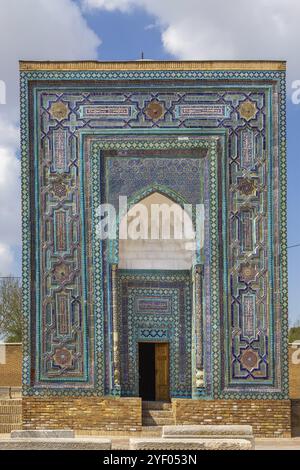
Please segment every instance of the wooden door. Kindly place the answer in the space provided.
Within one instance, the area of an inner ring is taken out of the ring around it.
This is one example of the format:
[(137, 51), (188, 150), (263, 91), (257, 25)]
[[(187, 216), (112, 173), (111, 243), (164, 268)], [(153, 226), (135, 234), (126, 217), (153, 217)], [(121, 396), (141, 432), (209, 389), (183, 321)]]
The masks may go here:
[(155, 397), (157, 401), (169, 401), (169, 343), (155, 343)]

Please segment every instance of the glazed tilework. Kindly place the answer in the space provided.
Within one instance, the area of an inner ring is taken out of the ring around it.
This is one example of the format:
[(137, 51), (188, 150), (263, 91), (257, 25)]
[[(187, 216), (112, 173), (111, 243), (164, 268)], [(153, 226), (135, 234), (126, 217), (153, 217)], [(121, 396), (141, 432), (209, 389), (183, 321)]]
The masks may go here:
[[(147, 340), (156, 341), (167, 340), (170, 345), (170, 389), (171, 397), (191, 397), (191, 319), (192, 315), (191, 296), (191, 273), (182, 271), (164, 273), (154, 271), (150, 273), (144, 272), (120, 270), (119, 275), (119, 305), (121, 321), (119, 334), (121, 338), (121, 393), (125, 396), (138, 396), (138, 342)], [(140, 302), (152, 303), (152, 311), (139, 309)], [(164, 308), (158, 308), (164, 303)], [(165, 308), (166, 299), (168, 308)]]
[[(105, 151), (174, 149), (178, 152), (202, 146), (192, 140), (200, 137), (210, 152), (209, 193), (209, 219), (205, 228), (209, 243), (209, 260), (204, 268), (204, 308), (212, 313), (203, 317), (205, 336), (204, 352), (205, 388), (201, 395), (218, 398), (286, 398), (288, 393), (286, 337), (287, 331), (286, 186), (285, 127), (285, 72), (268, 71), (123, 71), (21, 71), (22, 180), (23, 196), (23, 307), (25, 320), (23, 378), (25, 394), (102, 394), (106, 391), (104, 366), (106, 362), (103, 332), (108, 320), (103, 317), (103, 290), (106, 286), (108, 273), (102, 270), (103, 246), (94, 238), (95, 209), (101, 201), (101, 160)], [(189, 189), (187, 180), (187, 188), (175, 188), (184, 200)], [(149, 181), (148, 186), (153, 188), (162, 182)], [(159, 326), (162, 336), (166, 329)], [(218, 144), (218, 153), (212, 148)], [(154, 164), (159, 165), (159, 155)]]
[[(127, 195), (128, 198), (132, 198), (135, 194), (140, 192), (146, 188), (154, 185), (158, 188), (167, 188), (173, 190), (185, 203), (194, 204), (198, 204), (203, 202), (203, 196), (202, 191), (203, 182), (201, 176), (204, 170), (204, 159), (200, 156), (206, 154), (195, 148), (192, 159), (190, 150), (182, 151), (182, 154), (178, 151), (171, 150), (163, 152), (138, 152), (130, 151), (124, 152), (117, 152), (113, 155), (104, 156), (105, 166), (102, 173), (106, 176), (106, 200), (118, 208), (118, 199), (119, 195)], [(185, 184), (189, 180), (189, 185)]]
[[(139, 146), (143, 145), (143, 149), (135, 148), (137, 142), (133, 143), (127, 150), (112, 151), (103, 151), (100, 168), (100, 173), (101, 201), (113, 203), (118, 208), (118, 195), (128, 194), (128, 208), (152, 192), (158, 191), (181, 205), (189, 203), (203, 203), (209, 220), (210, 188), (210, 162), (209, 141), (191, 138), (186, 149), (179, 148), (183, 145), (171, 141), (161, 140), (160, 148), (148, 150), (149, 143), (140, 141)], [(105, 347), (105, 390), (107, 394), (138, 394), (137, 385), (132, 378), (130, 383), (124, 382), (124, 371), (127, 367), (128, 355), (124, 360), (124, 354), (121, 350), (121, 387), (114, 383), (115, 369), (112, 351), (115, 347), (112, 337), (115, 331), (114, 326), (112, 307), (114, 292), (113, 282), (109, 274), (112, 263), (118, 263), (118, 242), (103, 242), (103, 258), (102, 271), (109, 273), (105, 278), (105, 288), (103, 292), (104, 329)], [(204, 250), (198, 249), (196, 253), (196, 261), (203, 260), (205, 250), (206, 254), (205, 266), (206, 288), (203, 294), (207, 298), (206, 307), (206, 317), (211, 318), (209, 297), (210, 293), (209, 263), (210, 257), (210, 243), (207, 235)], [(155, 328), (140, 328), (140, 339), (153, 340), (155, 331), (159, 332), (156, 338), (170, 338), (169, 331), (162, 324), (160, 330), (156, 320)], [(191, 384), (183, 390), (173, 389), (174, 396), (189, 396)], [(138, 336), (131, 327), (128, 334), (128, 340), (132, 342), (135, 349)], [(211, 369), (211, 358), (207, 357), (206, 365), (208, 376)], [(182, 341), (186, 344), (185, 348), (191, 349), (188, 340), (183, 337)], [(165, 298), (161, 295), (156, 299), (161, 305)], [(205, 390), (209, 393), (212, 385), (208, 382)], [(201, 349), (201, 361), (203, 364), (202, 348), (197, 346), (194, 351)], [(199, 395), (204, 391), (196, 389), (193, 393)], [(192, 218), (195, 223), (196, 213), (192, 211)], [(120, 349), (123, 348), (124, 338), (120, 342)], [(211, 333), (208, 326), (207, 330), (208, 338)], [(132, 369), (133, 378), (137, 369)], [(192, 283), (190, 274), (189, 278), (190, 288)], [(120, 318), (119, 323), (124, 324), (124, 320)], [(212, 168), (212, 175), (217, 169)], [(140, 301), (136, 306), (139, 310)], [(185, 181), (189, 181), (188, 188)], [(159, 146), (157, 139), (155, 145)], [(95, 157), (99, 160), (97, 152)], [(216, 217), (213, 223), (217, 223)], [(208, 339), (209, 345), (212, 340)], [(169, 308), (173, 305), (171, 301)], [(167, 273), (162, 271), (162, 275)]]

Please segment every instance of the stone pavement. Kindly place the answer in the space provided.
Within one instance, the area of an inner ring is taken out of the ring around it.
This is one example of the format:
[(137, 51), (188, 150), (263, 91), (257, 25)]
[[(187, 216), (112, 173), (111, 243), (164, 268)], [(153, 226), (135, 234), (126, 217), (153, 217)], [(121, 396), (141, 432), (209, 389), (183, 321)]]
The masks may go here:
[[(279, 438), (269, 439), (259, 438), (255, 439), (255, 450), (300, 450), (300, 437), (296, 438)], [(129, 437), (123, 436), (125, 437), (108, 436), (104, 436), (112, 439), (112, 450), (128, 450), (129, 446)]]
[(207, 439), (203, 438), (191, 438), (181, 437), (179, 438), (142, 438), (130, 439), (130, 450), (170, 450), (240, 450), (253, 450), (252, 444), (249, 440), (243, 439), (232, 439), (220, 438), (216, 439), (210, 438)]
[(9, 450), (97, 450), (95, 451), (111, 450), (111, 441), (106, 438), (66, 438), (9, 438), (5, 439), (0, 439), (0, 451)]
[(256, 438), (255, 441), (255, 450), (300, 450), (300, 437), (296, 437), (298, 438), (276, 438), (272, 439), (266, 438)]
[[(276, 438), (272, 439), (266, 438), (255, 438), (255, 450), (300, 450), (300, 437), (295, 438)], [(101, 438), (107, 438), (112, 440), (112, 450), (129, 450), (129, 438), (133, 436), (118, 436), (106, 434), (97, 436), (97, 437)], [(10, 436), (10, 434), (0, 434), (0, 439), (8, 439)], [(80, 437), (91, 437), (89, 436), (83, 436), (80, 432)]]

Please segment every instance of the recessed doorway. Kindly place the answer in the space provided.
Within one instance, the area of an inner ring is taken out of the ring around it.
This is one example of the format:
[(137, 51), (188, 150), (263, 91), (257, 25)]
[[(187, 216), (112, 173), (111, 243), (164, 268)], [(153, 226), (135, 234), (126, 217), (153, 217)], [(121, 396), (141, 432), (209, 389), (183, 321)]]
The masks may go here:
[(159, 343), (141, 342), (139, 345), (139, 395), (143, 400), (150, 401), (169, 401), (170, 397), (169, 384), (169, 343)]

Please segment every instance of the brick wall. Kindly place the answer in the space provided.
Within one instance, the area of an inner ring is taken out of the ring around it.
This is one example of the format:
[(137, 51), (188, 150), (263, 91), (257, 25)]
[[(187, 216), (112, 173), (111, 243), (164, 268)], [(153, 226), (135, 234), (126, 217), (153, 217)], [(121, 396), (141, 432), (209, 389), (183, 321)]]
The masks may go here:
[(300, 399), (296, 400), (291, 400), (292, 408), (291, 418), (292, 424), (292, 436), (295, 437), (300, 437)]
[(289, 344), (289, 371), (290, 393), (290, 397), (293, 399), (300, 399), (300, 343), (298, 346)]
[[(70, 428), (77, 430), (104, 431), (140, 431), (142, 422), (140, 398), (116, 398), (94, 397), (77, 398), (65, 397), (47, 397), (42, 398), (34, 397), (23, 397), (23, 429)], [(261, 437), (291, 437), (291, 405), (289, 400), (268, 400), (264, 401), (256, 400), (220, 400), (216, 401), (202, 400), (173, 399), (173, 411), (176, 424), (249, 424), (253, 426), (254, 434)]]
[(49, 397), (45, 398), (29, 397), (23, 397), (22, 403), (23, 429), (47, 429), (71, 428), (75, 430), (98, 430), (113, 431), (140, 430), (142, 422), (141, 405), (141, 398), (117, 398), (95, 397)]
[(22, 384), (22, 345), (19, 343), (5, 343), (0, 345), (0, 387), (20, 387)]
[(173, 402), (173, 411), (176, 424), (248, 424), (253, 426), (253, 431), (256, 436), (265, 437), (290, 437), (291, 433), (291, 405), (290, 400), (266, 400), (262, 401), (258, 400), (217, 400), (219, 401), (201, 400), (174, 399)]

